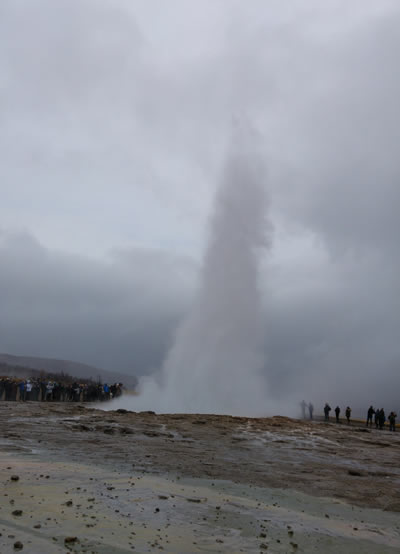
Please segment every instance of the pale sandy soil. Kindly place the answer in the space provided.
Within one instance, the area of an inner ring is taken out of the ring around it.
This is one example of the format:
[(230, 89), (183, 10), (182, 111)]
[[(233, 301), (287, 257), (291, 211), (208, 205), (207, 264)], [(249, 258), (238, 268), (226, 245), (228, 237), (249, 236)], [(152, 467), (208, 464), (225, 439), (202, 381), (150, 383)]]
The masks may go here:
[[(303, 422), (284, 418), (258, 419), (234, 418), (227, 416), (165, 415), (105, 412), (79, 405), (1, 402), (0, 410), (0, 553), (13, 552), (16, 541), (23, 543), (23, 552), (41, 553), (68, 552), (120, 553), (165, 551), (170, 552), (305, 552), (379, 553), (400, 552), (400, 435), (341, 425)], [(64, 543), (68, 536), (76, 541)]]

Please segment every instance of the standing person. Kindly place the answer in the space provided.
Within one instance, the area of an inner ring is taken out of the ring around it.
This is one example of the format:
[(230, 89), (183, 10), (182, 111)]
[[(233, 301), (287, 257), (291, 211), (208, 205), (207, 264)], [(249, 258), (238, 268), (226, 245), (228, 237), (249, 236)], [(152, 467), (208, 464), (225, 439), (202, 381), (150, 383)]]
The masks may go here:
[(54, 384), (50, 381), (49, 380), (46, 386), (46, 393), (45, 400), (48, 401), (52, 401), (53, 399), (53, 394)]
[(34, 401), (38, 401), (40, 396), (40, 384), (37, 380), (33, 381), (32, 388), (31, 399)]
[(389, 416), (388, 419), (389, 419), (389, 423), (390, 425), (389, 430), (395, 432), (396, 420), (397, 415), (396, 413), (392, 411)]
[(384, 427), (386, 419), (385, 413), (383, 407), (379, 412), (379, 429), (381, 429), (381, 431)]
[(302, 415), (302, 419), (305, 419), (306, 417), (306, 403), (303, 399), (302, 402), (300, 404)]
[(45, 381), (43, 379), (40, 383), (41, 399), (41, 401), (46, 401), (47, 390), (47, 386)]
[(314, 407), (312, 403), (310, 402), (308, 406), (310, 420), (312, 420), (313, 419), (313, 415)]
[(26, 385), (25, 400), (27, 401), (31, 400), (32, 386), (32, 384), (30, 380), (28, 379), (26, 383)]
[(73, 385), (74, 389), (74, 401), (79, 402), (80, 400), (81, 392), (81, 388), (80, 384), (76, 383)]
[(21, 381), (18, 386), (20, 395), (19, 398), (20, 401), (24, 401), (25, 399), (25, 382), (23, 381)]
[(339, 406), (338, 405), (335, 409), (336, 420), (336, 424), (337, 423), (341, 422), (339, 420), (340, 411), (341, 411)]
[(352, 409), (348, 406), (346, 409), (345, 413), (348, 425), (349, 423), (350, 425), (351, 410)]
[(368, 410), (367, 415), (367, 419), (366, 426), (368, 427), (369, 423), (372, 428), (372, 417), (375, 413), (375, 411), (372, 404)]
[(375, 415), (374, 422), (375, 420), (376, 429), (378, 429), (379, 425), (379, 417), (380, 411), (378, 408), (375, 413)]
[(324, 408), (325, 420), (325, 421), (329, 421), (329, 413), (331, 410), (331, 408), (328, 403), (326, 403)]

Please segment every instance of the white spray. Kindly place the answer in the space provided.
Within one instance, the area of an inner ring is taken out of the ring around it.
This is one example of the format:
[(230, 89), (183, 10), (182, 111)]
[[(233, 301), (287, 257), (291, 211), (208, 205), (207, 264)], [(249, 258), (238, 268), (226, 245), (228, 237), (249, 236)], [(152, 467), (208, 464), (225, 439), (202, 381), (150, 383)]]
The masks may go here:
[(258, 270), (260, 255), (268, 243), (266, 212), (265, 173), (259, 157), (249, 146), (253, 141), (236, 140), (226, 165), (221, 185), (216, 197), (215, 210), (211, 223), (210, 237), (204, 260), (200, 289), (194, 306), (178, 330), (175, 342), (167, 357), (158, 379), (148, 378), (140, 383), (140, 395), (130, 399), (126, 397), (120, 402), (134, 410), (153, 410), (157, 412), (227, 413), (234, 415), (264, 415), (268, 409), (265, 378), (261, 373), (265, 362), (263, 358), (260, 295), (258, 284)]

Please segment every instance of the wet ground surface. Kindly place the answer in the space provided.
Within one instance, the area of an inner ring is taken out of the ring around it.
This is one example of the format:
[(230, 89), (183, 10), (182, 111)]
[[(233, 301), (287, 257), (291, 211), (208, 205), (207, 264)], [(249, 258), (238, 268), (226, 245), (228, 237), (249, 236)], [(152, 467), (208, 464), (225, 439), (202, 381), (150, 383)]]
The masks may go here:
[(82, 552), (109, 553), (166, 551), (171, 552), (400, 552), (400, 435), (363, 427), (303, 422), (285, 418), (253, 419), (198, 415), (168, 415), (104, 412), (80, 405), (25, 403), (4, 403), (0, 403), (0, 552), (15, 552), (14, 546), (19, 540), (25, 552)]

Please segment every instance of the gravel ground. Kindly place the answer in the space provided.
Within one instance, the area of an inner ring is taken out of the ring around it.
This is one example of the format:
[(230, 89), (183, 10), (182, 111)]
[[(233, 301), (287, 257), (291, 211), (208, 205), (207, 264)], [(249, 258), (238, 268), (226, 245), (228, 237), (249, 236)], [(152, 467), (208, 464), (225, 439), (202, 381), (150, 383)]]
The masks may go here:
[(170, 552), (399, 552), (400, 471), (399, 467), (400, 435), (368, 429), (364, 427), (298, 421), (282, 417), (254, 419), (207, 415), (160, 415), (145, 413), (103, 411), (79, 404), (2, 403), (0, 407), (0, 534), (0, 551), (50, 552), (80, 552), (109, 553), (165, 551)]

